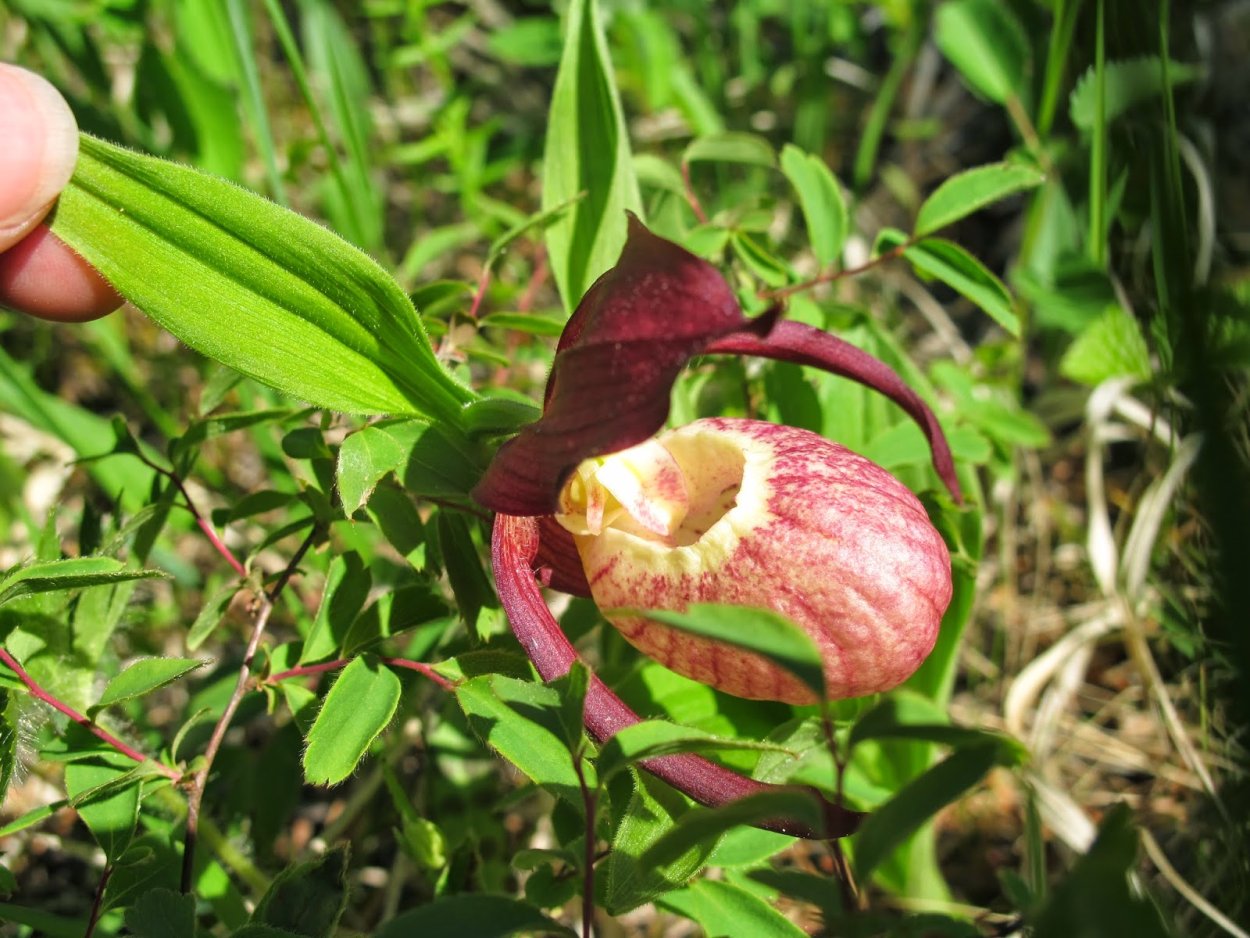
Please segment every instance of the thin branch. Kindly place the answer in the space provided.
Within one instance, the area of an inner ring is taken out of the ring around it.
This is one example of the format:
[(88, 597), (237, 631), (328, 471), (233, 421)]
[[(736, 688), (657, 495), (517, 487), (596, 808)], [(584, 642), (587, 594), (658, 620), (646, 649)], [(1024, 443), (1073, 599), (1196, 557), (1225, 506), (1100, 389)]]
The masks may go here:
[(681, 164), (681, 173), (684, 185), (686, 199), (700, 224), (706, 224), (709, 220), (694, 190), (691, 176), (689, 163), (684, 160)]
[(905, 250), (915, 244), (915, 239), (908, 240), (856, 267), (840, 269), (819, 274), (815, 277), (803, 282), (775, 289), (761, 291), (757, 294), (760, 299), (767, 300), (783, 299), (792, 295), (803, 292), (825, 283), (831, 283), (843, 279), (858, 275), (879, 266), (887, 261), (903, 256)]
[(32, 696), (55, 709), (111, 747), (123, 755), (139, 763), (149, 762), (158, 767), (161, 774), (176, 782), (182, 777), (178, 771), (148, 756), (125, 743), (47, 691), (33, 679), (7, 650), (0, 648), (0, 660), (13, 671)]
[[(351, 662), (352, 658), (344, 658), (326, 662), (297, 666), (269, 676), (260, 683), (264, 685), (272, 685), (291, 678), (303, 676), (311, 676), (341, 669)], [(380, 657), (381, 662), (389, 666), (416, 671), (448, 691), (454, 690), (454, 684), (436, 671), (428, 664), (414, 660), (394, 657)]]
[(211, 524), (199, 510), (180, 476), (174, 471), (158, 464), (149, 458), (136, 447), (132, 452), (143, 464), (168, 480), (176, 487), (184, 500), (186, 509), (191, 513), (196, 523), (212, 545), (238, 575), (246, 578), (247, 570), (220, 537)]
[(92, 938), (102, 912), (104, 895), (107, 885), (112, 875), (114, 868), (111, 863), (105, 866), (94, 894), (87, 925), (84, 934), (84, 938)]
[(320, 528), (315, 525), (286, 566), (269, 592), (261, 596), (259, 607), (234, 690), (215, 726), (203, 756), (201, 766), (193, 776), (188, 794), (185, 838), (181, 882), (182, 892), (189, 893), (191, 889), (200, 810), (210, 771), (234, 715), (251, 682), (251, 670), (260, 641), (278, 598), (289, 582), (302, 559), (320, 534)]

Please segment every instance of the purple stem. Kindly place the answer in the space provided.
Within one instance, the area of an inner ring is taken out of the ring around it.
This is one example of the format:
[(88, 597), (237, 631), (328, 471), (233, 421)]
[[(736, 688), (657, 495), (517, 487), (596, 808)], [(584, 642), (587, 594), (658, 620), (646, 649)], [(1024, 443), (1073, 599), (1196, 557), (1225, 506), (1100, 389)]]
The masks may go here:
[[(531, 565), (540, 545), (537, 519), (499, 514), (496, 518), (492, 541), (492, 561), (499, 595), (518, 640), (544, 680), (550, 681), (567, 673), (578, 656), (545, 604)], [(761, 792), (778, 790), (782, 787), (753, 780), (698, 756), (683, 754), (650, 759), (641, 763), (642, 767), (703, 805), (718, 807)], [(600, 744), (624, 728), (641, 722), (641, 718), (596, 676), (592, 675), (585, 702), (584, 723), (591, 736)], [(852, 834), (864, 816), (827, 800), (815, 788), (804, 788), (821, 801), (825, 822), (822, 831), (791, 818), (778, 818), (760, 822), (759, 827), (798, 837), (821, 840)]]
[(850, 343), (806, 324), (784, 320), (778, 322), (765, 337), (746, 332), (734, 333), (714, 341), (705, 350), (707, 354), (753, 355), (814, 367), (857, 381), (885, 395), (901, 407), (922, 429), (930, 445), (934, 468), (956, 502), (962, 505), (963, 499), (952, 456), (942, 429), (934, 412), (903, 380), (891, 367)]

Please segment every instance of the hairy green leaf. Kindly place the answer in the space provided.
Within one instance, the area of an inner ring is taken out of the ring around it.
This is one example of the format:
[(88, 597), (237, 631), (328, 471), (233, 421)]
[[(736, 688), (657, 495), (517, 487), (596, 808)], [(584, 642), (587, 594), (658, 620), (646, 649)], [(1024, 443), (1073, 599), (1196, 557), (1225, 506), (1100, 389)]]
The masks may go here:
[(138, 660), (110, 679), (93, 711), (147, 694), (176, 680), (186, 674), (203, 666), (198, 659), (171, 657), (167, 658), (147, 658)]
[(1015, 193), (1037, 187), (1044, 182), (1045, 176), (1036, 168), (1023, 163), (1008, 163), (1004, 162), (977, 167), (955, 174), (944, 181), (924, 202), (918, 212), (914, 230), (915, 237), (932, 233), (986, 206)]
[(395, 674), (367, 655), (355, 659), (344, 668), (328, 694), (308, 735), (308, 744), (303, 760), (306, 780), (312, 784), (335, 784), (344, 780), (351, 774), (373, 740), (387, 725), (395, 713), (401, 692), (401, 682)]

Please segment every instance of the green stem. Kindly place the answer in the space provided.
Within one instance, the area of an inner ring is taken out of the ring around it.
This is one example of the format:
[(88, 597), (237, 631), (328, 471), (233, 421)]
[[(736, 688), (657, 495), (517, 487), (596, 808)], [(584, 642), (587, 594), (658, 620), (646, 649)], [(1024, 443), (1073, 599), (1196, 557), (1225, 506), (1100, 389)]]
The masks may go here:
[(1105, 0), (1098, 0), (1097, 9), (1095, 76), (1096, 106), (1090, 166), (1090, 204), (1088, 242), (1087, 249), (1090, 259), (1099, 266), (1105, 266), (1107, 258), (1106, 231), (1107, 146), (1106, 103), (1105, 33)]

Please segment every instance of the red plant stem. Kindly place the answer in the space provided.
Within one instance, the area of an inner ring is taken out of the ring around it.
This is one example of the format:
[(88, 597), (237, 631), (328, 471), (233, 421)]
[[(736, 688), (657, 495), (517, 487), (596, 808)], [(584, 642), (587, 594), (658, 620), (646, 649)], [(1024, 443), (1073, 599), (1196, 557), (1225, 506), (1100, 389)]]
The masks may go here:
[[(539, 548), (539, 524), (536, 518), (498, 514), (492, 538), (492, 562), (499, 596), (518, 640), (544, 680), (552, 680), (567, 673), (578, 655), (545, 604), (531, 565)], [(721, 806), (761, 792), (781, 790), (777, 786), (753, 780), (698, 756), (685, 754), (646, 759), (641, 766), (703, 805)], [(592, 675), (585, 699), (584, 723), (592, 738), (601, 743), (626, 727), (640, 722), (640, 718), (596, 676)], [(761, 827), (797, 837), (821, 839), (845, 836), (857, 828), (864, 815), (828, 801), (815, 788), (806, 788), (822, 805), (824, 816), (823, 829), (815, 829), (793, 818), (778, 818), (759, 823)]]
[(200, 769), (194, 774), (188, 796), (181, 887), (183, 893), (190, 893), (193, 877), (195, 850), (198, 837), (198, 819), (210, 771), (230, 723), (250, 684), (252, 667), (260, 641), (278, 598), (289, 582), (303, 557), (320, 534), (320, 529), (315, 525), (288, 563), (269, 592), (262, 595), (261, 601), (232, 695), (215, 725), (204, 753)]
[(11, 669), (28, 690), (32, 696), (58, 711), (128, 758), (138, 763), (151, 762), (159, 767), (159, 772), (174, 781), (180, 780), (181, 776), (177, 770), (156, 761), (123, 742), (86, 717), (45, 690), (33, 679), (7, 650), (0, 648), (0, 660)]
[(697, 219), (702, 224), (706, 224), (709, 219), (695, 192), (692, 181), (689, 163), (684, 161), (681, 164), (681, 173), (684, 185), (686, 199)]
[(245, 578), (247, 574), (247, 570), (220, 537), (204, 516), (200, 513), (183, 481), (177, 473), (156, 463), (136, 448), (133, 453), (142, 463), (171, 482), (178, 490), (184, 500), (186, 508), (192, 515), (197, 525), (206, 536), (212, 545), (238, 575)]
[(114, 868), (111, 864), (107, 864), (102, 873), (99, 882), (95, 891), (87, 925), (84, 934), (84, 938), (92, 938), (99, 921), (103, 906), (103, 900), (105, 891), (113, 873)]
[[(314, 664), (297, 666), (270, 676), (262, 683), (267, 684), (275, 684), (283, 680), (301, 676), (309, 676), (329, 672), (343, 668), (354, 659), (345, 658)], [(454, 684), (434, 670), (430, 665), (412, 660), (393, 657), (380, 657), (381, 662), (389, 666), (417, 671), (447, 691), (454, 691)]]
[(490, 263), (486, 263), (480, 273), (476, 286), (476, 290), (469, 310), (467, 315), (471, 319), (476, 319), (490, 282), (492, 272)]

